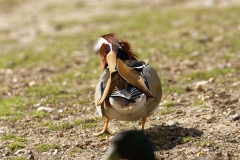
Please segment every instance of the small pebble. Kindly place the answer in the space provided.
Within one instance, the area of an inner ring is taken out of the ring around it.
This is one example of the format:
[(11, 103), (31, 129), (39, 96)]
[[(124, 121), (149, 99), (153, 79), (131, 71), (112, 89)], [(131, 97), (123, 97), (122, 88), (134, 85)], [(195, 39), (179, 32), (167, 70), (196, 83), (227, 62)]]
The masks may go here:
[(210, 81), (210, 83), (214, 81), (214, 78), (212, 76), (208, 81), (209, 83)]
[(236, 114), (234, 115), (230, 115), (228, 118), (228, 120), (233, 121), (240, 119), (240, 114)]
[(31, 86), (35, 86), (36, 85), (36, 81), (31, 81), (31, 83), (30, 81), (28, 85), (31, 87)]
[(14, 83), (18, 82), (18, 79), (17, 78), (13, 78), (12, 81)]
[(49, 107), (41, 106), (37, 108), (37, 111), (45, 111), (50, 113), (54, 111), (56, 109)]
[(179, 122), (175, 120), (170, 120), (168, 123), (169, 126), (175, 126), (179, 124)]
[(240, 84), (240, 80), (239, 82), (236, 82), (231, 85), (235, 86), (238, 86)]
[(158, 115), (158, 117), (156, 117), (156, 120), (160, 120), (161, 119)]

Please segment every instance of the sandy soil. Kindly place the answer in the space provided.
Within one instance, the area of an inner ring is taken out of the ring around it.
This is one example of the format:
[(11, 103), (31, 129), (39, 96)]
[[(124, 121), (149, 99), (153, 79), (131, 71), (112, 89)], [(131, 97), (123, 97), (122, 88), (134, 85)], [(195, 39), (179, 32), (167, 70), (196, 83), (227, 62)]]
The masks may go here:
[[(214, 79), (210, 79), (204, 83), (204, 91), (198, 92), (195, 88), (198, 84), (190, 84), (187, 92), (181, 96), (173, 95), (164, 95), (162, 102), (154, 115), (150, 116), (146, 128), (146, 134), (154, 144), (155, 154), (158, 159), (193, 159), (203, 157), (206, 159), (240, 159), (240, 131), (239, 120), (228, 120), (229, 116), (236, 114), (240, 114), (240, 94), (239, 89), (224, 90), (226, 86), (238, 86), (237, 75), (226, 75), (229, 76), (229, 83), (224, 85), (215, 83)], [(107, 14), (126, 15), (131, 15), (133, 11), (139, 12), (157, 6), (171, 9), (175, 7), (212, 7), (210, 6), (224, 7), (230, 5), (240, 5), (240, 1), (236, 0), (206, 0), (202, 1), (194, 0), (184, 0), (179, 2), (164, 0), (159, 1), (155, 0), (147, 2), (142, 0), (134, 0), (130, 2), (125, 0), (120, 2), (138, 6), (133, 10), (124, 9), (118, 10), (114, 10), (110, 7), (116, 3), (113, 1), (107, 0), (99, 2), (92, 0), (85, 1), (81, 0), (72, 0), (71, 3), (63, 0), (56, 0), (52, 1), (44, 0), (40, 1), (28, 0), (22, 2), (16, 0), (12, 6), (3, 7), (0, 13), (0, 40), (9, 37), (16, 39), (23, 45), (27, 45), (31, 44), (39, 32), (43, 34), (74, 34), (85, 31), (84, 25), (72, 28), (69, 30), (63, 30), (59, 33), (52, 24), (53, 21), (77, 20), (83, 22), (95, 16)], [(3, 120), (0, 121), (0, 136), (11, 133), (17, 133), (26, 137), (33, 142), (25, 148), (14, 152), (8, 150), (6, 141), (0, 141), (0, 159), (6, 159), (10, 157), (25, 156), (29, 158), (40, 159), (100, 159), (105, 153), (109, 145), (112, 136), (101, 139), (92, 136), (92, 132), (100, 131), (103, 122), (99, 121), (100, 126), (82, 131), (76, 126), (71, 126), (63, 131), (53, 131), (46, 128), (39, 128), (37, 121), (30, 122), (24, 119), (14, 123), (10, 123)], [(26, 89), (24, 86), (33, 80), (40, 81), (48, 77), (57, 72), (57, 68), (38, 67), (30, 69), (25, 68), (18, 70), (0, 70), (0, 85), (13, 85), (13, 89), (12, 94), (24, 94)], [(212, 64), (210, 59), (206, 58), (201, 62), (194, 63), (185, 61), (183, 62), (176, 59), (174, 62), (163, 64), (163, 70), (160, 72), (162, 76), (169, 71), (176, 75), (176, 70), (189, 70), (194, 64), (194, 67), (200, 69), (206, 64)], [(55, 122), (67, 122), (79, 118), (83, 113), (86, 120), (93, 121), (97, 114), (93, 105), (81, 108), (78, 104), (75, 108), (78, 113), (67, 117), (57, 117), (51, 114), (51, 120)], [(119, 130), (140, 128), (141, 122), (124, 122), (112, 120), (110, 126), (110, 130)], [(176, 110), (174, 113), (161, 116), (155, 114), (163, 109), (162, 104), (167, 100), (171, 100), (176, 102)], [(39, 152), (34, 148), (42, 142), (52, 142), (60, 144), (60, 149), (53, 149), (47, 152)], [(179, 138), (188, 136), (191, 136), (199, 140), (204, 144), (197, 145), (193, 142), (185, 143), (179, 143)], [(201, 99), (207, 101), (207, 108), (201, 107), (195, 107), (191, 105), (192, 99)], [(69, 154), (70, 150), (77, 147), (83, 151), (71, 157)], [(168, 125), (170, 120), (177, 120), (180, 125), (174, 126)], [(9, 50), (12, 46), (0, 46), (1, 50)], [(239, 67), (239, 62), (233, 60), (229, 63)], [(20, 81), (13, 83), (14, 77)], [(33, 105), (31, 109), (35, 109), (38, 107)]]

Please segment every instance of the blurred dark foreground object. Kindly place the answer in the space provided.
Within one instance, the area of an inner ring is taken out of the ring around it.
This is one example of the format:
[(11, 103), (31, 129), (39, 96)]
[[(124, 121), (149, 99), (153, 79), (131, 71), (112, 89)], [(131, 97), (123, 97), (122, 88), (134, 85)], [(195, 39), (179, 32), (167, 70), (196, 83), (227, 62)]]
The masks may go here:
[(113, 142), (109, 149), (108, 150), (104, 158), (104, 160), (117, 160), (121, 159), (128, 160), (156, 160), (155, 156), (154, 155), (152, 144), (142, 131), (138, 131), (132, 130), (133, 131), (128, 131), (122, 132), (118, 134), (113, 138)]

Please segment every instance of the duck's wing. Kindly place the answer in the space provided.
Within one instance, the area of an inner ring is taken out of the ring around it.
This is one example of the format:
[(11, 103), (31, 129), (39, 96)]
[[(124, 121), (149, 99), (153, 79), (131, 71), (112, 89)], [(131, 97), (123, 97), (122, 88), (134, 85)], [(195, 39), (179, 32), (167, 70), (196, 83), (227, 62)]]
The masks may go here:
[(102, 103), (101, 105), (97, 105), (99, 101), (103, 95), (105, 88), (110, 77), (110, 73), (108, 68), (104, 70), (101, 75), (95, 89), (95, 105), (99, 114), (100, 114), (101, 117), (102, 115), (102, 110), (101, 112)]
[[(138, 88), (137, 86), (131, 84), (126, 77), (126, 75), (121, 74), (120, 68), (117, 68), (120, 66), (117, 66), (116, 70), (118, 71), (118, 78), (119, 78), (118, 82), (121, 83), (121, 84), (116, 87), (117, 89), (118, 90), (113, 90), (111, 94), (108, 96), (115, 97), (121, 97), (127, 99), (132, 102), (137, 98), (138, 98), (144, 93), (148, 96), (154, 98), (154, 96), (152, 96), (149, 85), (150, 85), (149, 82), (152, 76), (144, 72), (148, 72), (152, 70), (155, 71), (150, 67), (146, 63), (142, 61), (132, 60), (125, 60), (127, 61), (123, 61), (124, 65), (134, 71), (132, 71), (127, 72), (130, 74), (134, 72), (137, 76), (134, 76), (137, 77), (139, 79), (141, 79), (141, 85), (145, 87), (145, 91), (146, 91), (151, 94), (150, 96), (143, 91), (142, 88)], [(137, 80), (133, 78), (135, 77), (132, 78), (133, 82), (135, 80)], [(156, 77), (157, 78), (159, 79), (160, 78)]]
[(139, 72), (134, 69), (136, 67), (144, 67), (140, 62), (142, 61), (131, 61), (123, 62), (122, 60), (118, 59), (117, 60), (117, 64), (116, 69), (121, 77), (127, 81), (128, 83), (137, 88), (147, 95), (151, 97), (153, 97), (152, 93), (149, 90), (145, 83), (143, 78)]
[(154, 99), (155, 99), (154, 101), (159, 103), (162, 96), (162, 87), (160, 79), (158, 75), (154, 69), (149, 65), (147, 65), (143, 67), (142, 71), (141, 75), (142, 74), (145, 79), (146, 83), (147, 84), (149, 89), (153, 95)]
[[(125, 64), (130, 67), (137, 71), (141, 76), (144, 81), (144, 82), (146, 86), (152, 94), (154, 98), (155, 100), (155, 98), (160, 100), (162, 96), (162, 87), (159, 76), (158, 76), (156, 72), (151, 66), (146, 63), (142, 61), (132, 60), (128, 61), (124, 61)], [(135, 91), (139, 90), (138, 89), (134, 87), (132, 90)], [(140, 94), (139, 92), (138, 95)], [(158, 101), (157, 99), (156, 101)]]

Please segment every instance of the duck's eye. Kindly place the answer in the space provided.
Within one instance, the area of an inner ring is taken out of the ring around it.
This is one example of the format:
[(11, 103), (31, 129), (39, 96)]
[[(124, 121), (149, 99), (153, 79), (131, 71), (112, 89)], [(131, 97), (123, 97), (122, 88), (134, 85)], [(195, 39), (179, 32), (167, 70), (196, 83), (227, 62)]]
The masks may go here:
[(106, 53), (109, 53), (111, 50), (111, 48), (109, 44), (105, 44), (106, 46)]

